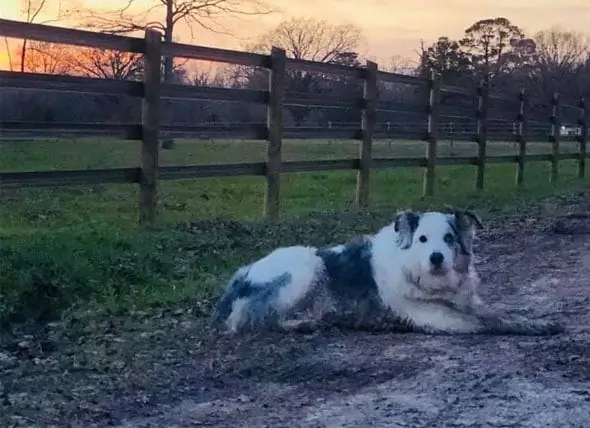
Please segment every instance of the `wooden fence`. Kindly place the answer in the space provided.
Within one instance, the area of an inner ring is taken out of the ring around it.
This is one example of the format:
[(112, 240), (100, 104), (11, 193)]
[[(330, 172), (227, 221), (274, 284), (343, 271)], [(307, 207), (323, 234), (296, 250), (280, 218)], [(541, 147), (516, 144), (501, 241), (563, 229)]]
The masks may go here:
[[(38, 133), (47, 130), (75, 131), (93, 135), (107, 135), (142, 141), (141, 160), (138, 168), (0, 173), (0, 187), (47, 186), (125, 182), (140, 184), (140, 210), (139, 221), (142, 226), (152, 226), (156, 220), (158, 180), (251, 175), (266, 176), (264, 214), (271, 219), (278, 218), (280, 203), (280, 175), (284, 173), (335, 170), (357, 170), (356, 206), (361, 209), (369, 206), (370, 170), (406, 166), (424, 167), (424, 196), (431, 196), (435, 193), (436, 171), (439, 165), (476, 165), (476, 189), (483, 190), (486, 163), (516, 163), (516, 184), (523, 184), (526, 161), (547, 161), (551, 163), (550, 180), (558, 180), (560, 159), (577, 159), (579, 178), (585, 175), (587, 128), (587, 110), (583, 98), (575, 108), (579, 109), (578, 125), (582, 131), (575, 138), (579, 143), (579, 153), (560, 153), (560, 101), (557, 93), (552, 99), (551, 130), (552, 154), (527, 155), (527, 100), (524, 90), (515, 97), (492, 95), (484, 85), (478, 89), (477, 125), (473, 139), (478, 145), (477, 156), (459, 157), (438, 157), (437, 149), (441, 92), (471, 95), (466, 89), (442, 85), (435, 72), (427, 79), (380, 71), (376, 63), (367, 60), (366, 66), (359, 68), (287, 58), (284, 50), (274, 47), (269, 55), (265, 55), (175, 43), (164, 43), (158, 30), (147, 29), (144, 38), (129, 37), (0, 19), (0, 36), (144, 54), (144, 82), (138, 82), (0, 71), (0, 88), (26, 88), (75, 91), (84, 93), (123, 94), (142, 98), (142, 119), (140, 124), (71, 123), (47, 122), (0, 122), (0, 131), (34, 130)], [(378, 99), (378, 82), (409, 84), (427, 88), (429, 96), (425, 103), (427, 119), (427, 133), (416, 138), (427, 141), (426, 157), (420, 158), (400, 158), (372, 159), (373, 140), (385, 135), (375, 127), (377, 111), (394, 110), (393, 103)], [(209, 165), (159, 166), (159, 137), (163, 134), (191, 137), (208, 131), (223, 132), (224, 136), (267, 140), (267, 162)], [(162, 83), (161, 76), (162, 57), (178, 57), (265, 68), (269, 70), (268, 91), (190, 86)], [(163, 125), (159, 124), (160, 102), (163, 98), (182, 98), (259, 103), (267, 105), (267, 122), (265, 126), (236, 124), (229, 126), (207, 125)], [(364, 93), (362, 99), (346, 98), (333, 99), (305, 94), (287, 95), (285, 89), (287, 70), (294, 70), (358, 78), (364, 80)], [(285, 104), (311, 105), (321, 107), (358, 107), (362, 113), (362, 124), (359, 130), (330, 128), (284, 127), (283, 113)], [(281, 149), (283, 138), (331, 138), (356, 139), (360, 141), (359, 158), (351, 159), (282, 162)], [(516, 139), (519, 145), (518, 155), (487, 156), (488, 129), (488, 103), (493, 98), (518, 101), (521, 109), (513, 116), (517, 126)]]

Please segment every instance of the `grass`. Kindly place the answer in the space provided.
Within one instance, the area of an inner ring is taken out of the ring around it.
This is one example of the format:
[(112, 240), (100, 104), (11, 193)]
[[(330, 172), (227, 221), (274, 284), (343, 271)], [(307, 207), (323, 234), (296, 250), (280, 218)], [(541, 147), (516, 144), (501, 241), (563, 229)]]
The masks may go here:
[[(2, 204), (0, 208), (0, 233), (4, 235), (44, 232), (65, 228), (94, 230), (98, 228), (133, 229), (137, 222), (138, 188), (132, 184), (103, 185), (11, 190), (0, 193)], [(264, 192), (263, 177), (236, 177), (162, 182), (160, 225), (165, 226), (192, 219), (221, 217), (252, 221), (260, 217)], [(0, 171), (82, 169), (136, 166), (139, 158), (139, 143), (94, 139), (88, 140), (29, 141), (0, 143)], [(445, 201), (466, 204), (489, 198), (495, 203), (504, 204), (517, 196), (536, 195), (554, 190), (548, 183), (549, 164), (532, 162), (527, 168), (526, 186), (520, 193), (514, 185), (514, 165), (493, 165), (488, 168), (485, 195), (476, 195), (473, 191), (475, 169), (471, 167), (441, 167), (438, 173), (437, 196), (431, 203)], [(282, 181), (282, 208), (285, 215), (295, 215), (324, 210), (348, 210), (354, 200), (356, 174), (353, 170), (340, 172), (288, 174)], [(162, 165), (226, 163), (264, 160), (265, 147), (263, 142), (201, 142), (179, 141), (176, 150), (161, 152)], [(416, 167), (375, 171), (372, 189), (372, 206), (376, 208), (391, 208), (418, 203), (422, 187), (422, 171)], [(347, 158), (357, 157), (357, 143), (350, 141), (339, 142), (317, 141), (290, 141), (285, 143), (284, 160)], [(402, 157), (423, 156), (425, 149), (423, 142), (380, 142), (375, 145), (375, 157)], [(513, 143), (490, 143), (489, 155), (515, 153)], [(460, 155), (476, 155), (476, 145), (472, 143), (456, 143), (454, 153)], [(574, 162), (562, 163), (563, 185), (568, 186), (575, 173)], [(550, 153), (550, 145), (544, 143), (531, 144), (531, 153)], [(440, 156), (452, 155), (448, 144), (441, 144)], [(564, 143), (562, 151), (571, 151), (574, 147)]]
[[(246, 177), (163, 182), (160, 189), (161, 207), (158, 231), (144, 232), (136, 230), (138, 190), (134, 185), (101, 185), (81, 187), (0, 190), (0, 273), (0, 321), (45, 320), (88, 313), (136, 310), (208, 297), (237, 265), (260, 255), (274, 246), (295, 243), (326, 244), (343, 240), (354, 234), (372, 231), (390, 220), (396, 208), (409, 206), (423, 208), (448, 203), (476, 208), (481, 212), (522, 209), (545, 197), (583, 189), (589, 181), (576, 179), (576, 162), (569, 161), (560, 163), (560, 182), (549, 184), (549, 163), (527, 163), (524, 188), (517, 189), (514, 183), (515, 165), (490, 165), (486, 173), (486, 187), (483, 193), (474, 192), (475, 167), (439, 167), (437, 174), (436, 198), (421, 201), (423, 172), (418, 168), (402, 168), (375, 172), (372, 179), (371, 214), (357, 215), (350, 211), (354, 198), (356, 175), (354, 171), (290, 174), (282, 178), (282, 207), (284, 218), (279, 224), (267, 224), (259, 219), (263, 200), (263, 179)], [(0, 171), (55, 170), (135, 166), (139, 157), (139, 144), (113, 140), (84, 139), (75, 140), (0, 142)], [(166, 165), (244, 162), (264, 160), (264, 142), (201, 142), (179, 141), (175, 150), (161, 152), (161, 163)], [(289, 141), (284, 144), (284, 160), (347, 158), (357, 157), (358, 147), (354, 141)], [(395, 157), (424, 156), (423, 142), (376, 142), (374, 157)], [(443, 142), (440, 146), (440, 156), (476, 154), (476, 144), (457, 142), (453, 148)], [(516, 152), (512, 143), (489, 143), (489, 154), (511, 154)], [(530, 144), (530, 153), (550, 153), (550, 144)], [(574, 151), (576, 145), (563, 143), (561, 151)]]

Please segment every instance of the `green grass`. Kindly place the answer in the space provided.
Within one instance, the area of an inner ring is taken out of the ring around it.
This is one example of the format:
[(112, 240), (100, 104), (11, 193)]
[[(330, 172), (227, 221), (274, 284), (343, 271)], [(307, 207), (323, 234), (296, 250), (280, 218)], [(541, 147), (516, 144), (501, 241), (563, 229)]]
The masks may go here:
[[(260, 221), (264, 190), (264, 179), (248, 177), (171, 181), (161, 183), (158, 231), (142, 232), (137, 230), (137, 185), (108, 185), (0, 190), (0, 321), (12, 321), (26, 318), (51, 319), (67, 314), (101, 311), (139, 309), (209, 296), (237, 265), (260, 255), (275, 246), (296, 243), (324, 244), (341, 241), (354, 234), (372, 231), (391, 219), (395, 210), (401, 207), (427, 208), (447, 203), (476, 208), (483, 214), (492, 211), (522, 209), (545, 197), (585, 189), (589, 180), (576, 180), (576, 162), (560, 162), (560, 181), (554, 185), (549, 183), (549, 163), (527, 163), (524, 186), (518, 190), (514, 183), (515, 165), (490, 165), (486, 170), (485, 192), (474, 192), (475, 168), (470, 166), (438, 167), (436, 197), (421, 201), (423, 171), (419, 168), (400, 168), (373, 172), (370, 214), (358, 215), (349, 212), (354, 200), (356, 177), (355, 171), (306, 173), (283, 175), (281, 189), (283, 220), (275, 225)], [(55, 170), (137, 166), (140, 144), (122, 141), (82, 139), (76, 140), (0, 142), (0, 171)], [(264, 160), (264, 142), (202, 142), (178, 141), (175, 151), (161, 151), (161, 163), (167, 165), (226, 163)], [(352, 141), (287, 141), (284, 145), (284, 160), (347, 158), (357, 157), (358, 145)], [(425, 148), (422, 142), (376, 142), (374, 157), (400, 157), (423, 156)], [(476, 144), (456, 143), (453, 148), (442, 142), (439, 152), (441, 156), (476, 155)], [(489, 155), (516, 153), (512, 143), (489, 143)], [(550, 144), (536, 143), (530, 145), (529, 153), (550, 153)], [(575, 151), (575, 144), (562, 143), (562, 152)]]
[[(82, 229), (113, 228), (118, 229), (135, 228), (138, 214), (138, 189), (136, 185), (117, 184), (52, 188), (1, 190), (0, 233), (4, 235), (50, 231), (65, 228)], [(261, 216), (264, 193), (264, 179), (259, 177), (236, 177), (161, 182), (159, 224), (163, 226), (197, 218), (213, 218), (220, 217), (247, 220), (257, 219)], [(73, 140), (6, 142), (0, 143), (0, 171), (83, 169), (136, 166), (139, 158), (139, 143), (134, 142), (90, 139)], [(438, 168), (437, 197), (428, 202), (437, 203), (443, 201), (461, 204), (479, 203), (483, 197), (495, 204), (503, 204), (515, 198), (551, 193), (555, 187), (548, 185), (548, 163), (532, 163), (527, 166), (525, 187), (518, 192), (514, 184), (515, 165), (491, 165), (487, 171), (485, 195), (477, 195), (473, 190), (475, 168), (468, 166)], [(354, 171), (284, 174), (282, 181), (282, 211), (287, 216), (325, 210), (348, 210), (354, 201), (356, 175)], [(160, 152), (162, 165), (205, 164), (263, 161), (266, 146), (260, 141), (212, 142), (178, 141), (176, 150)], [(371, 199), (373, 208), (394, 208), (401, 205), (413, 205), (420, 202), (423, 172), (418, 168), (399, 168), (374, 172)], [(353, 141), (336, 142), (322, 141), (289, 141), (284, 144), (284, 160), (350, 158), (358, 156), (358, 144)], [(380, 142), (375, 145), (375, 157), (407, 157), (424, 155), (424, 142)], [(476, 155), (475, 143), (456, 143), (453, 151), (448, 144), (441, 144), (440, 155)], [(562, 165), (563, 182), (557, 187), (569, 187), (576, 172), (573, 161)], [(515, 153), (514, 145), (510, 143), (490, 143), (489, 155)], [(550, 145), (544, 143), (530, 144), (530, 153), (550, 153)], [(575, 145), (563, 143), (562, 151), (573, 151)]]

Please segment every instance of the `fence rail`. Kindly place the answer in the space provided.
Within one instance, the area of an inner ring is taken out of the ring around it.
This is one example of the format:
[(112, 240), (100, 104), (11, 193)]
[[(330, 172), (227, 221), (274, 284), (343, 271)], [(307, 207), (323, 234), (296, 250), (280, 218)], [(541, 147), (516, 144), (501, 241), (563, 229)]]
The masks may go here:
[[(114, 168), (110, 169), (76, 170), (0, 173), (0, 179), (4, 188), (25, 187), (39, 187), (110, 183), (139, 183), (141, 168)], [(263, 162), (248, 163), (175, 166), (162, 166), (158, 167), (159, 179), (164, 180), (245, 176), (267, 176), (267, 163)], [(358, 170), (360, 165), (360, 159), (338, 159), (332, 160), (291, 161), (281, 163), (281, 172), (286, 173), (313, 172), (339, 170)], [(381, 158), (372, 160), (371, 170), (386, 169), (400, 167), (428, 167), (428, 158), (411, 157), (407, 158), (398, 158)], [(443, 166), (460, 165), (467, 165), (478, 166), (479, 160), (478, 156), (466, 156), (462, 157), (437, 157), (437, 165)], [(521, 159), (519, 155), (495, 155), (486, 157), (486, 164), (520, 163)], [(553, 154), (531, 154), (525, 156), (524, 161), (529, 162), (543, 161), (548, 162), (553, 160)], [(578, 153), (565, 153), (558, 156), (558, 160), (579, 160), (583, 157)]]
[[(575, 105), (563, 103), (557, 93), (551, 98), (547, 137), (552, 146), (551, 154), (528, 155), (526, 150), (529, 136), (528, 101), (524, 90), (515, 95), (491, 94), (486, 85), (481, 85), (474, 94), (468, 89), (442, 84), (438, 75), (433, 72), (428, 79), (380, 71), (376, 63), (368, 61), (364, 67), (354, 67), (287, 58), (284, 50), (275, 48), (267, 55), (175, 43), (163, 43), (161, 34), (153, 29), (147, 29), (144, 38), (122, 36), (0, 19), (0, 36), (138, 53), (144, 56), (144, 77), (142, 82), (135, 82), (67, 76), (0, 71), (0, 88), (28, 88), (42, 90), (124, 95), (140, 98), (142, 102), (142, 122), (129, 124), (4, 121), (0, 125), (2, 133), (72, 133), (78, 135), (108, 135), (142, 141), (140, 165), (136, 168), (0, 173), (0, 187), (55, 186), (79, 184), (116, 183), (138, 183), (140, 188), (139, 221), (142, 226), (152, 226), (156, 220), (158, 181), (166, 180), (235, 176), (266, 176), (264, 214), (271, 219), (278, 218), (280, 210), (280, 175), (286, 173), (337, 170), (357, 170), (356, 206), (362, 210), (369, 205), (371, 170), (411, 166), (424, 168), (424, 197), (435, 194), (436, 170), (439, 165), (471, 165), (477, 168), (475, 188), (480, 191), (484, 188), (486, 164), (516, 163), (516, 185), (523, 185), (526, 163), (536, 161), (551, 162), (551, 182), (559, 179), (559, 160), (578, 160), (578, 177), (584, 177), (587, 154), (588, 112), (583, 98)], [(213, 165), (159, 166), (159, 140), (163, 135), (194, 136), (200, 138), (203, 134), (268, 140), (266, 162)], [(161, 78), (161, 59), (167, 56), (212, 61), (266, 68), (269, 73), (268, 90), (259, 90), (201, 87), (164, 83)], [(163, 125), (159, 123), (161, 100), (170, 98), (235, 102), (259, 103), (267, 106), (267, 124), (204, 125)], [(462, 157), (438, 157), (442, 94), (458, 94), (476, 97), (477, 107), (473, 113), (477, 123), (472, 134), (464, 133), (463, 138), (477, 143), (477, 155)], [(427, 96), (424, 101), (425, 131), (384, 128), (377, 125), (377, 112), (394, 111), (400, 108), (400, 103), (379, 99), (379, 83), (395, 83), (422, 87)], [(359, 157), (355, 159), (282, 162), (282, 141), (287, 138), (338, 138), (359, 140)], [(345, 76), (359, 79), (364, 85), (362, 97), (325, 98), (312, 94), (287, 94), (285, 89), (288, 70)], [(359, 110), (360, 127), (333, 128), (303, 127), (284, 127), (283, 108), (290, 105), (342, 108), (355, 108)], [(518, 155), (487, 156), (487, 146), (489, 139), (489, 105), (492, 100), (509, 101), (519, 104), (519, 109), (513, 113), (514, 139), (518, 145)], [(426, 157), (374, 159), (372, 155), (373, 140), (380, 137), (391, 137), (424, 140), (427, 144)], [(565, 108), (577, 108), (579, 112), (577, 124), (579, 131), (572, 137), (561, 136), (561, 111)], [(560, 142), (574, 139), (579, 143), (579, 153), (560, 153)]]

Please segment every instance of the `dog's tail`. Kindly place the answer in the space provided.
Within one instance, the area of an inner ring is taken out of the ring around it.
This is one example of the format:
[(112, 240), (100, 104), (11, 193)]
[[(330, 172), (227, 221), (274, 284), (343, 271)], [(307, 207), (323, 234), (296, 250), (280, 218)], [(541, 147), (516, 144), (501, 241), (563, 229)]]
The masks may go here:
[(230, 329), (235, 332), (250, 328), (265, 326), (269, 328), (277, 327), (282, 314), (282, 306), (279, 297), (279, 291), (284, 287), (288, 287), (292, 282), (292, 273), (284, 272), (275, 277), (271, 281), (263, 283), (253, 283), (247, 271), (239, 271), (230, 280), (225, 292), (220, 299), (210, 319), (210, 327), (219, 328), (225, 322)]
[(480, 318), (483, 328), (483, 333), (495, 335), (511, 335), (534, 336), (546, 336), (559, 334), (565, 331), (564, 326), (557, 322), (545, 320), (538, 320), (530, 319), (519, 316), (501, 316), (503, 315), (491, 316), (487, 315)]
[(219, 300), (209, 320), (209, 325), (215, 328), (219, 327), (224, 322), (225, 322), (232, 312), (234, 303), (240, 298), (243, 291), (241, 286), (247, 278), (248, 271), (248, 267), (242, 267), (236, 272), (229, 281), (223, 294)]

